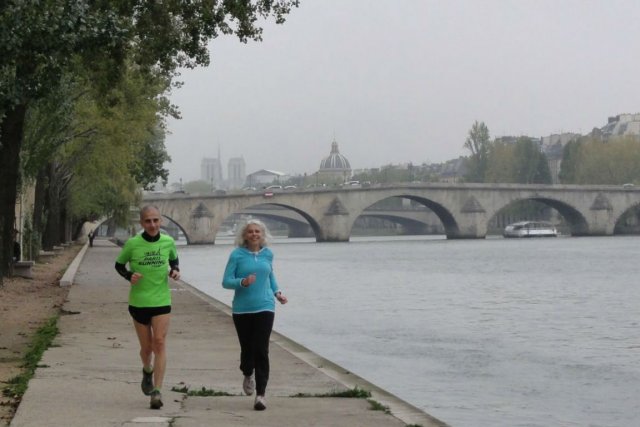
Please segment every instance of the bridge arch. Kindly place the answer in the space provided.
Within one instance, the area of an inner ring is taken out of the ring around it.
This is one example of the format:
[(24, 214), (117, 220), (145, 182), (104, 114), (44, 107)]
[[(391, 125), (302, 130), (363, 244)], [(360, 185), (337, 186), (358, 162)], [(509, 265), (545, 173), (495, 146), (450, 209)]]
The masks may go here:
[[(413, 201), (431, 210), (438, 218), (441, 222), (445, 231), (447, 238), (455, 238), (459, 235), (460, 231), (455, 218), (448, 208), (436, 201), (431, 199), (400, 191), (378, 197), (374, 197), (365, 199), (356, 207), (352, 206), (352, 219), (349, 225), (349, 235), (357, 218), (365, 214), (366, 210), (383, 201), (393, 198), (404, 199)], [(415, 226), (419, 223), (426, 225), (426, 223), (422, 223), (418, 221), (407, 218), (402, 218), (388, 214), (386, 215), (378, 215), (378, 217), (385, 218), (397, 223)], [(366, 215), (376, 216), (375, 212)]]
[[(304, 232), (305, 226), (310, 227), (312, 233), (316, 238), (320, 233), (320, 227), (316, 219), (303, 210), (289, 204), (265, 202), (246, 207), (240, 212), (235, 212), (231, 214), (246, 213), (258, 217), (266, 218), (285, 223), (290, 229), (289, 237), (307, 237)], [(253, 209), (261, 207), (262, 206), (275, 206), (295, 213), (301, 217), (302, 221), (295, 218), (290, 218), (277, 213), (269, 213), (268, 211), (256, 212)]]
[(640, 232), (640, 202), (628, 206), (625, 210), (623, 210), (617, 215), (615, 219), (614, 234), (625, 234), (636, 233)]
[(588, 234), (589, 227), (586, 218), (578, 209), (563, 201), (550, 197), (545, 197), (537, 195), (531, 195), (533, 196), (516, 197), (509, 201), (506, 205), (500, 206), (490, 215), (489, 220), (490, 220), (506, 208), (525, 201), (535, 201), (554, 209), (562, 216), (569, 226), (571, 236), (580, 236)]
[(409, 195), (401, 195), (400, 197), (415, 201), (432, 210), (442, 222), (447, 238), (454, 238), (460, 234), (459, 226), (451, 212), (443, 205), (432, 200), (426, 198)]
[(188, 233), (181, 224), (169, 216), (161, 214), (161, 216), (170, 222), (172, 226), (170, 226), (165, 220), (161, 226), (161, 227), (166, 233), (170, 235), (176, 240), (178, 240), (176, 235), (173, 234), (173, 227), (177, 228), (184, 235), (187, 244), (190, 244), (189, 237)]
[(413, 234), (417, 235), (424, 234), (430, 234), (431, 230), (429, 228), (430, 224), (421, 221), (403, 217), (402, 216), (385, 213), (378, 213), (365, 211), (366, 215), (362, 215), (356, 218), (356, 220), (352, 229), (356, 227), (359, 219), (366, 218), (374, 218), (384, 220), (394, 224), (399, 224), (405, 230), (405, 234)]

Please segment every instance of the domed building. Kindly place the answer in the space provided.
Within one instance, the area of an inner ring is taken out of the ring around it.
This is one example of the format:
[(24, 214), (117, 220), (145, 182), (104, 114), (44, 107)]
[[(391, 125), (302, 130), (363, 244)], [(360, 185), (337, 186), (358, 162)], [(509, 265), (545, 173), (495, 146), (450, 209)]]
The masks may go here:
[(317, 173), (317, 182), (324, 184), (341, 184), (349, 180), (352, 171), (348, 159), (339, 152), (338, 145), (334, 138), (329, 156), (325, 158), (321, 161), (320, 167)]

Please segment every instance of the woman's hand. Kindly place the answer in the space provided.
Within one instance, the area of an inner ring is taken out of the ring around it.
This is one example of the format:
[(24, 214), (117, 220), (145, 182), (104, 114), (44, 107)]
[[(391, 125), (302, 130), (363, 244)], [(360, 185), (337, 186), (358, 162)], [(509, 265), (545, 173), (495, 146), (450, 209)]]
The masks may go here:
[(277, 292), (275, 296), (278, 301), (282, 304), (286, 304), (288, 301), (287, 297), (283, 294), (281, 293), (283, 292)]
[(241, 280), (241, 286), (243, 287), (247, 287), (254, 283), (256, 279), (256, 275), (254, 274), (250, 274), (250, 275), (246, 277)]
[(180, 271), (176, 269), (172, 269), (174, 270), (170, 270), (169, 275), (170, 278), (174, 280), (179, 280), (180, 276)]

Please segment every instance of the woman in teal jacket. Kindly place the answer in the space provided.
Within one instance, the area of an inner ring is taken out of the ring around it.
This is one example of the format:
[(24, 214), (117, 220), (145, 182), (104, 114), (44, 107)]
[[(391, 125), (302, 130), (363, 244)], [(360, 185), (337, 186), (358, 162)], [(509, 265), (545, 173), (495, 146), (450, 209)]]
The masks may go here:
[(265, 393), (269, 375), (269, 342), (274, 320), (276, 298), (282, 304), (287, 303), (287, 299), (279, 289), (272, 267), (273, 253), (267, 246), (269, 235), (267, 228), (261, 221), (252, 219), (239, 229), (235, 243), (237, 247), (231, 253), (225, 269), (222, 284), (224, 288), (235, 290), (232, 306), (233, 319), (241, 347), (240, 368), (244, 376), (243, 389), (247, 395), (252, 395), (255, 388), (256, 396), (253, 409), (260, 410), (266, 409)]

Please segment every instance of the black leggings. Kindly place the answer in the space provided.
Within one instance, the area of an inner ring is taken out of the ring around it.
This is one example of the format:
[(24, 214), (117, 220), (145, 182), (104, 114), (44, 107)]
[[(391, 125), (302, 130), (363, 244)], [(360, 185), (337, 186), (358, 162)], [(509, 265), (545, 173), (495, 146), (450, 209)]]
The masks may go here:
[(269, 342), (274, 320), (274, 312), (268, 311), (263, 312), (242, 314), (233, 314), (233, 319), (241, 347), (240, 364), (240, 369), (245, 376), (250, 376), (255, 370), (256, 392), (257, 395), (264, 395), (269, 377)]

